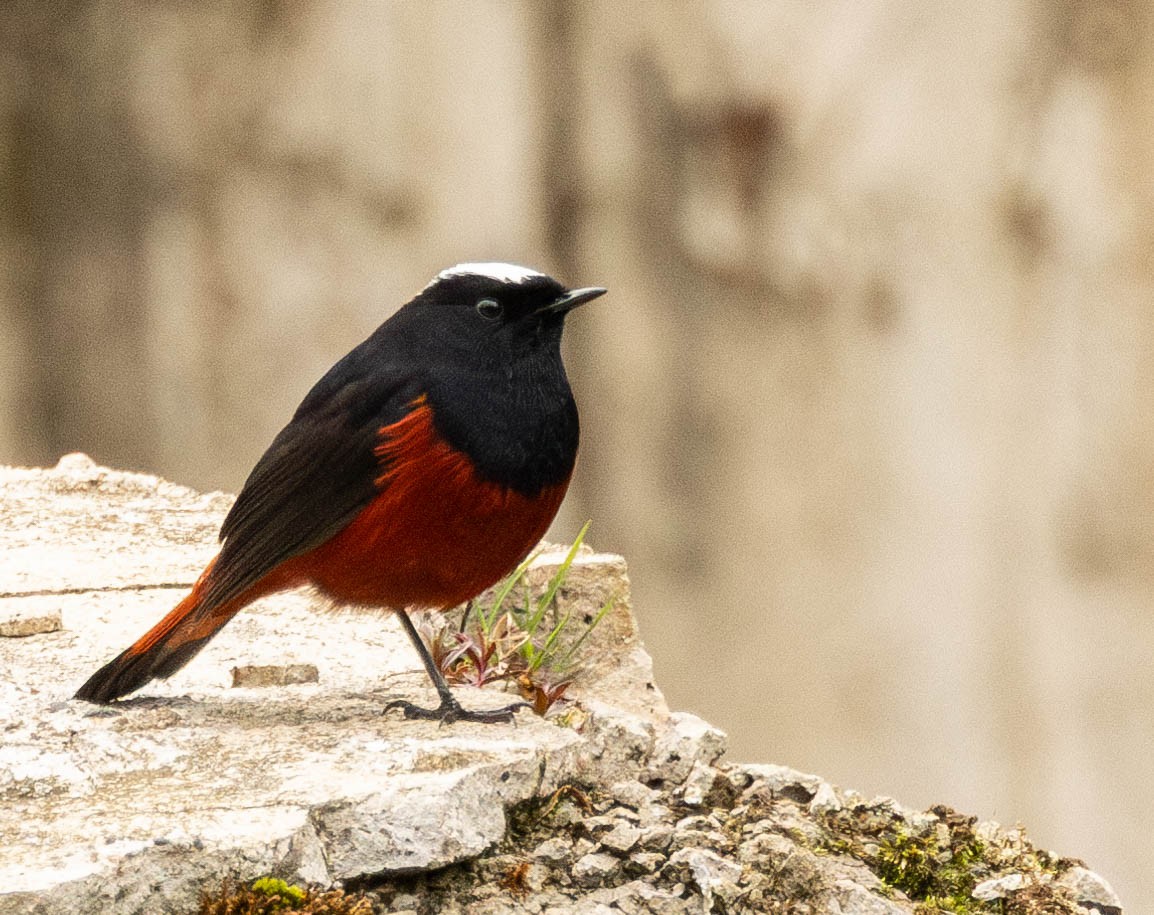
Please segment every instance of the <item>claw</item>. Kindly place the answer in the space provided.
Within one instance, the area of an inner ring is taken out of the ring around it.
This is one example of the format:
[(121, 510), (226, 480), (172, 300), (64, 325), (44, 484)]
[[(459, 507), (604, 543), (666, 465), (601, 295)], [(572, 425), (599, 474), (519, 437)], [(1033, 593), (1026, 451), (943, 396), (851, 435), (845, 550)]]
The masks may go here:
[(442, 725), (462, 721), (484, 723), (508, 723), (514, 721), (514, 714), (517, 710), (530, 707), (528, 703), (518, 702), (502, 708), (481, 710), (467, 710), (454, 700), (445, 702), (436, 708), (430, 709), (417, 706), (406, 700), (394, 700), (385, 705), (385, 713), (397, 707), (402, 710), (406, 720), (418, 719), (439, 721)]

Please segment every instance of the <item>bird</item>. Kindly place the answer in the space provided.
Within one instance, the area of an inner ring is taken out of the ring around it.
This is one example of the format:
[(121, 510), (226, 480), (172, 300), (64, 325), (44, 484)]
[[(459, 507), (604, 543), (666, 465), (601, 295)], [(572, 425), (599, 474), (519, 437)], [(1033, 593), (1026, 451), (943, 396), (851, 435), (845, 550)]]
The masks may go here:
[(221, 546), (182, 601), (143, 636), (92, 675), (77, 691), (74, 698), (107, 705), (182, 668), (244, 607), (271, 593), (308, 586), (335, 605), (370, 607), (395, 614), (418, 653), (441, 701), (432, 709), (403, 700), (390, 702), (408, 718), (507, 723), (523, 702), (497, 709), (468, 710), (455, 699), (408, 615), (413, 609), (454, 608), (501, 580), (525, 558), (549, 528), (569, 487), (579, 445), (579, 416), (559, 348), (569, 312), (607, 292), (603, 287), (568, 288), (542, 272), (506, 263), (464, 263), (444, 270), (336, 364), (314, 385), (253, 468), (219, 530)]

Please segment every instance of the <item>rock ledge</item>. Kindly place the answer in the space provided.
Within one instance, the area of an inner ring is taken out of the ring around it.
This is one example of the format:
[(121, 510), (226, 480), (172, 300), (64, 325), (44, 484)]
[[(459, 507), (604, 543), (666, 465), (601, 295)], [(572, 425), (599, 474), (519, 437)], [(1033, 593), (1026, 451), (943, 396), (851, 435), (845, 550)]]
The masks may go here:
[[(945, 911), (1013, 913), (1122, 912), (1106, 881), (1079, 863), (1033, 848), (1021, 831), (973, 821), (944, 807), (912, 812), (887, 799), (868, 800), (782, 766), (725, 764), (725, 735), (692, 715), (668, 712), (638, 638), (622, 557), (584, 553), (559, 598), (559, 612), (593, 613), (613, 593), (618, 603), (590, 640), (586, 673), (546, 719), (522, 712), (514, 726), (438, 726), (381, 715), (385, 702), (400, 695), (426, 699), (418, 663), (393, 620), (375, 614), (322, 614), (308, 593), (278, 595), (241, 614), (184, 672), (107, 711), (67, 699), (87, 674), (168, 611), (215, 551), (215, 533), (231, 499), (96, 465), (74, 454), (52, 469), (0, 468), (0, 819), (0, 914), (189, 913), (226, 878), (247, 882), (271, 874), (292, 882), (364, 891), (376, 912), (513, 913), (897, 913)], [(504, 704), (509, 697), (492, 689), (460, 691), (467, 705)], [(560, 559), (548, 552), (530, 576), (539, 587)]]

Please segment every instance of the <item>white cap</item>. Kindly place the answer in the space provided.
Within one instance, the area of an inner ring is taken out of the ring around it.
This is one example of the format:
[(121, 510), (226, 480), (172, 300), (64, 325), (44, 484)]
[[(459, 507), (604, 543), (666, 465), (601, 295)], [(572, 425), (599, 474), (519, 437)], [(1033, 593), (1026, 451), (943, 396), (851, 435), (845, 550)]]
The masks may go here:
[(463, 263), (443, 270), (436, 276), (437, 280), (459, 275), (475, 275), (487, 277), (504, 282), (515, 283), (521, 283), (533, 278), (545, 276), (541, 273), (525, 267), (506, 263), (490, 262), (486, 263)]

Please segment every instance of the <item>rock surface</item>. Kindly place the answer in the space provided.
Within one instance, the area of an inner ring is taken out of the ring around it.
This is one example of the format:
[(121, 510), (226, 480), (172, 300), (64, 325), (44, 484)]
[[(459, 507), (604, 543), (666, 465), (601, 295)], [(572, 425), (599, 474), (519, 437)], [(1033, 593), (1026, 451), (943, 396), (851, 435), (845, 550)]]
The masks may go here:
[[(1080, 865), (1033, 849), (1020, 832), (974, 822), (945, 808), (915, 813), (887, 800), (869, 801), (784, 766), (724, 764), (725, 735), (693, 715), (667, 712), (631, 616), (624, 560), (591, 553), (580, 555), (552, 613), (588, 620), (612, 596), (615, 607), (582, 647), (583, 675), (545, 719), (523, 711), (514, 725), (440, 727), (380, 713), (398, 695), (431, 701), (417, 659), (394, 621), (376, 614), (323, 613), (305, 592), (275, 596), (239, 616), (183, 672), (108, 710), (68, 699), (87, 675), (168, 611), (215, 551), (215, 534), (230, 498), (98, 467), (82, 456), (68, 456), (53, 470), (0, 468), (0, 655), (0, 913), (182, 913), (229, 878), (245, 882), (270, 874), (295, 882), (364, 891), (374, 911), (501, 913), (687, 912), (899, 913), (957, 895), (979, 912), (1121, 912), (1105, 880)], [(492, 688), (458, 690), (467, 705), (506, 704), (510, 696)], [(540, 588), (561, 559), (555, 550), (542, 556), (529, 578)], [(12, 623), (56, 619), (56, 626)]]

